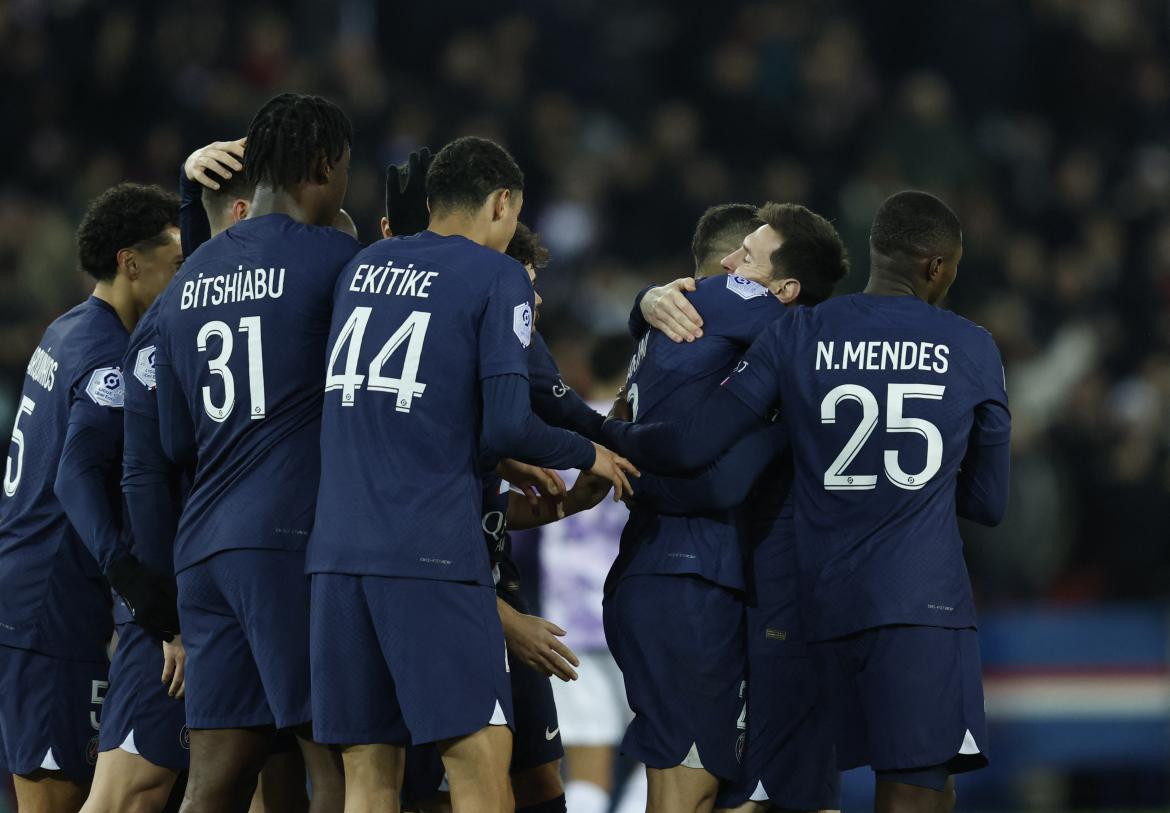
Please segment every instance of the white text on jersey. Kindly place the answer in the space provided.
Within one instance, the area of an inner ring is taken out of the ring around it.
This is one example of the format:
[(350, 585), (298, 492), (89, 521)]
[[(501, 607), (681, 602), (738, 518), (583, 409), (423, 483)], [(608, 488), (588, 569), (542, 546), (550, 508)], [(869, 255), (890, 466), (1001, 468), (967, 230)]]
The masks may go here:
[(928, 342), (889, 341), (872, 341), (842, 342), (840, 357), (836, 353), (836, 341), (819, 341), (817, 347), (816, 370), (917, 370), (925, 372), (946, 373), (949, 367), (949, 349), (947, 345)]
[(244, 270), (241, 265), (237, 271), (205, 278), (201, 272), (197, 279), (184, 282), (181, 297), (181, 309), (197, 308), (267, 298), (278, 298), (283, 294), (285, 269), (261, 268)]
[(376, 266), (369, 264), (361, 264), (355, 270), (349, 288), (351, 292), (393, 295), (406, 295), (429, 299), (427, 290), (434, 278), (438, 276), (438, 272), (418, 270), (414, 269), (413, 262), (405, 267), (396, 267), (392, 262), (387, 266)]
[(35, 350), (29, 362), (27, 369), (27, 375), (47, 390), (52, 391), (55, 379), (55, 373), (58, 368), (58, 362), (45, 350), (38, 346)]

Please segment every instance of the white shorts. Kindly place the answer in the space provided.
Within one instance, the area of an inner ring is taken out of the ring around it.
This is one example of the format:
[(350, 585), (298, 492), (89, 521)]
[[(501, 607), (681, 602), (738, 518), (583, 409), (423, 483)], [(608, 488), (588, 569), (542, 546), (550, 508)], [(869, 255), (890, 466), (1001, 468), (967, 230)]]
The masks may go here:
[(608, 650), (579, 653), (581, 664), (577, 669), (578, 681), (566, 682), (555, 679), (551, 680), (563, 744), (567, 747), (618, 745), (625, 733), (626, 728), (633, 716), (626, 699), (621, 671)]

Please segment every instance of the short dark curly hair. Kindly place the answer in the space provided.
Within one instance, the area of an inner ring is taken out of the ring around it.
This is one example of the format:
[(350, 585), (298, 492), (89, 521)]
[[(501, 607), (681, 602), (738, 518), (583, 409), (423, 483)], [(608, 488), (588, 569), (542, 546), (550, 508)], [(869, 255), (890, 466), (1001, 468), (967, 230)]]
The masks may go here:
[(103, 192), (89, 204), (76, 233), (80, 268), (98, 281), (113, 280), (117, 273), (117, 255), (120, 250), (130, 248), (145, 248), (165, 243), (168, 238), (164, 233), (167, 228), (178, 224), (179, 200), (176, 195), (157, 186), (123, 182)]
[(536, 269), (543, 268), (547, 265), (550, 257), (550, 252), (542, 243), (538, 234), (523, 223), (518, 221), (515, 233), (506, 250), (506, 254), (526, 266), (531, 265)]
[(709, 207), (698, 220), (692, 241), (692, 253), (697, 271), (710, 260), (719, 260), (739, 247), (744, 237), (763, 225), (756, 206), (742, 203), (727, 203)]
[(759, 218), (776, 231), (782, 239), (780, 247), (773, 252), (771, 259), (774, 274), (778, 277), (786, 277), (800, 280), (802, 290), (796, 302), (805, 305), (815, 305), (829, 298), (832, 294), (836, 284), (847, 275), (849, 268), (847, 251), (837, 230), (827, 219), (799, 204), (769, 202), (759, 209)]
[(524, 190), (524, 175), (513, 157), (500, 145), (488, 139), (469, 136), (457, 139), (446, 145), (434, 158), (426, 175), (426, 192), (431, 213), (454, 210), (478, 210), (491, 193), (501, 189)]
[(952, 257), (962, 244), (961, 222), (955, 212), (940, 199), (926, 192), (907, 190), (896, 193), (885, 200), (875, 213), (870, 232), (870, 244), (873, 251), (889, 257), (899, 256), (920, 259), (936, 256)]

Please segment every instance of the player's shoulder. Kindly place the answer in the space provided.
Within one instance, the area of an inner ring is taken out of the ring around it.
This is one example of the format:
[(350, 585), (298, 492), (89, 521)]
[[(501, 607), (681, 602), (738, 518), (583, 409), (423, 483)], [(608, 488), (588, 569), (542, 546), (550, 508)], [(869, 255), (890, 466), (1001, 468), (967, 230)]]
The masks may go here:
[(702, 305), (721, 308), (762, 309), (778, 309), (784, 307), (777, 298), (764, 286), (756, 282), (737, 275), (717, 275), (698, 280), (695, 291), (687, 295), (698, 310)]

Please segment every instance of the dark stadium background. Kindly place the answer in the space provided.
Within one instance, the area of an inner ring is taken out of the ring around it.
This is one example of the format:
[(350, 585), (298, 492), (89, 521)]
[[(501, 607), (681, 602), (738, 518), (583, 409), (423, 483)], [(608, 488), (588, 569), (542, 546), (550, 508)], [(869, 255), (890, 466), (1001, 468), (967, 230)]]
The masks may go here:
[[(24, 366), (45, 324), (86, 294), (71, 235), (86, 201), (123, 177), (175, 186), (181, 160), (202, 143), (241, 136), (260, 102), (284, 89), (325, 94), (346, 109), (354, 123), (353, 168), (347, 202), (364, 241), (372, 241), (382, 209), (384, 167), (423, 143), (436, 148), (457, 134), (491, 135), (511, 148), (528, 175), (524, 219), (541, 232), (554, 257), (539, 283), (546, 304), (540, 322), (573, 386), (590, 390), (590, 353), (597, 340), (622, 331), (632, 297), (643, 285), (688, 274), (690, 231), (704, 206), (727, 201), (800, 201), (834, 219), (852, 251), (851, 291), (865, 284), (867, 223), (883, 197), (905, 187), (923, 187), (949, 200), (964, 221), (966, 250), (949, 306), (992, 329), (1004, 357), (1014, 419), (1013, 493), (1008, 518), (998, 530), (968, 530), (968, 558), (981, 602), (993, 768), (959, 781), (960, 810), (1166, 809), (1170, 802), (1170, 431), (1170, 9), (1164, 0), (862, 0), (854, 2), (658, 2), (647, 0), (530, 0), (526, 2), (99, 2), (87, 0), (7, 0), (0, 5), (0, 426), (10, 424)], [(866, 778), (849, 781), (845, 809), (864, 810)]]

